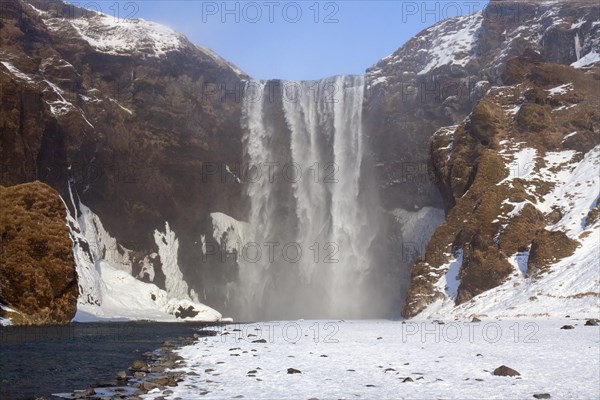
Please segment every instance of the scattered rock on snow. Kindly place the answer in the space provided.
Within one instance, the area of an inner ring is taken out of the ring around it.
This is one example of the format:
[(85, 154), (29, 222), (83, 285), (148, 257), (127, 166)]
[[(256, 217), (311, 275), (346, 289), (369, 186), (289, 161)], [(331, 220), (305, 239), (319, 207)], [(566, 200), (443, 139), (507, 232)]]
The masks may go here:
[(493, 375), (500, 376), (520, 376), (519, 372), (511, 368), (504, 365), (503, 365), (493, 370)]
[(551, 395), (547, 393), (535, 393), (537, 394), (533, 394), (533, 397), (537, 399), (547, 399), (551, 398)]
[(567, 330), (574, 329), (574, 326), (570, 325), (564, 325), (559, 329)]

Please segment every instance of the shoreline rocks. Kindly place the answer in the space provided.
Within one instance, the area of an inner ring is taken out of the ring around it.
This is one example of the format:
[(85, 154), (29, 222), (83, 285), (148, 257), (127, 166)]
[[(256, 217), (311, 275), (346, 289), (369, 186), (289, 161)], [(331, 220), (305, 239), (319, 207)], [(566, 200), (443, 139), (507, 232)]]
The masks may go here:
[[(142, 353), (143, 358), (133, 361), (128, 369), (129, 373), (124, 370), (118, 371), (115, 376), (116, 380), (108, 383), (97, 383), (86, 389), (74, 390), (69, 396), (65, 396), (61, 398), (74, 399), (87, 399), (91, 400), (102, 399), (118, 400), (123, 399), (139, 400), (139, 396), (152, 392), (166, 395), (174, 393), (169, 388), (176, 387), (187, 373), (183, 371), (170, 371), (184, 366), (184, 359), (175, 352), (179, 348), (194, 344), (203, 337), (214, 336), (211, 330), (204, 330), (189, 337), (179, 337), (171, 341), (164, 341), (161, 347), (151, 352)], [(97, 394), (96, 388), (102, 388), (102, 395)]]

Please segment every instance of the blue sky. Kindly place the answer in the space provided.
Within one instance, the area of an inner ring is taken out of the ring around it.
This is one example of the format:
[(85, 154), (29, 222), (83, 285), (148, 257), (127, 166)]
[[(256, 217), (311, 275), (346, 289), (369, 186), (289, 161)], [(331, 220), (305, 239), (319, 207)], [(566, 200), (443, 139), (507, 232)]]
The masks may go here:
[[(382, 58), (392, 53), (416, 33), (440, 20), (459, 14), (463, 15), (484, 7), (487, 1), (470, 0), (458, 1), (314, 1), (202, 1), (198, 0), (178, 1), (151, 0), (134, 2), (119, 1), (119, 14), (122, 19), (130, 14), (167, 25), (184, 34), (194, 43), (210, 48), (239, 67), (251, 76), (258, 79), (275, 78), (295, 80), (316, 79), (339, 74), (359, 74)], [(113, 9), (102, 11), (115, 15), (115, 1), (106, 1), (99, 4)]]

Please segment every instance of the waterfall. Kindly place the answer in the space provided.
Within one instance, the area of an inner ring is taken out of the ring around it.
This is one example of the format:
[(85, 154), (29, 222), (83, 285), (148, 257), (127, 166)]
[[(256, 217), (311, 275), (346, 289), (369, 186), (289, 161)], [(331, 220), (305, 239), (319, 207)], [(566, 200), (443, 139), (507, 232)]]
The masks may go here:
[[(244, 130), (245, 191), (250, 203), (247, 236), (252, 245), (242, 249), (239, 263), (238, 294), (240, 307), (238, 318), (253, 319), (302, 317), (359, 317), (362, 303), (368, 298), (365, 276), (371, 269), (370, 247), (376, 232), (376, 218), (370, 218), (377, 206), (372, 193), (365, 193), (362, 174), (366, 143), (362, 130), (362, 110), (365, 79), (361, 76), (339, 76), (317, 81), (252, 81), (247, 83), (242, 112), (242, 123)], [(258, 260), (255, 256), (257, 248), (263, 254)]]

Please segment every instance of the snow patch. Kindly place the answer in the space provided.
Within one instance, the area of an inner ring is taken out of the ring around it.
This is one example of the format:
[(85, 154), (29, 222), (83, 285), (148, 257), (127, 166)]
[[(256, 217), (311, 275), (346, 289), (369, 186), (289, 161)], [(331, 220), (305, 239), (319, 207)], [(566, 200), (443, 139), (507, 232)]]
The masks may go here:
[[(141, 19), (124, 19), (120, 20), (106, 14), (89, 12), (86, 16), (67, 20), (80, 36), (99, 52), (115, 55), (129, 55), (133, 53), (143, 53), (150, 56), (157, 57), (163, 56), (168, 52), (181, 48), (184, 44), (184, 37), (168, 27), (152, 22)], [(50, 24), (49, 29), (60, 29), (58, 25)]]
[(165, 233), (155, 230), (154, 235), (155, 242), (158, 248), (158, 252), (162, 264), (162, 268), (165, 276), (165, 284), (167, 293), (176, 298), (190, 300), (189, 289), (187, 284), (184, 279), (178, 264), (178, 251), (179, 243), (174, 232), (170, 228), (168, 222), (165, 222)]
[(47, 80), (43, 80), (49, 87), (43, 90), (48, 93), (48, 89), (56, 96), (56, 100), (46, 100), (47, 104), (50, 106), (51, 112), (54, 116), (59, 117), (68, 113), (76, 107), (73, 104), (65, 99), (63, 95), (65, 93), (57, 85)]
[[(443, 65), (456, 65), (464, 67), (471, 60), (474, 47), (477, 38), (476, 34), (480, 28), (483, 20), (483, 12), (480, 11), (472, 15), (461, 17), (443, 22), (432, 29), (444, 33), (436, 35), (433, 41), (430, 45), (431, 50), (429, 53), (430, 59), (428, 63), (417, 75), (423, 75)], [(455, 24), (460, 27), (457, 30), (448, 32), (442, 31), (447, 24)]]
[(554, 96), (560, 94), (565, 94), (572, 90), (573, 90), (573, 85), (572, 83), (568, 83), (546, 90), (548, 91), (550, 96)]
[(508, 164), (509, 176), (496, 185), (500, 185), (506, 182), (510, 182), (515, 179), (528, 179), (531, 175), (535, 167), (537, 151), (532, 148), (522, 148), (513, 155), (512, 161)]
[(8, 61), (1, 61), (0, 63), (6, 67), (10, 73), (19, 78), (28, 82), (34, 82), (34, 80), (28, 75), (22, 72)]
[(133, 115), (133, 111), (132, 110), (127, 108), (122, 105), (116, 100), (112, 98), (107, 98), (112, 102), (113, 102), (118, 105), (121, 109), (128, 113), (128, 114)]
[[(11, 318), (8, 318), (0, 317), (0, 326), (8, 326), (12, 325), (12, 321)], [(18, 313), (17, 311), (1, 303), (0, 304), (0, 309), (1, 309), (6, 312), (11, 313)]]
[(437, 289), (445, 293), (446, 295), (446, 299), (454, 302), (456, 298), (460, 284), (459, 274), (463, 258), (463, 250), (459, 249), (454, 255), (454, 258), (448, 263), (441, 267), (446, 270), (446, 272), (435, 285)]
[(574, 62), (570, 65), (576, 68), (583, 68), (591, 66), (596, 63), (600, 61), (600, 54), (596, 52), (595, 48), (587, 54), (582, 57), (575, 62)]
[[(210, 214), (213, 230), (213, 238), (218, 241), (222, 249), (228, 252), (241, 249), (240, 247), (246, 245), (245, 238), (249, 228), (248, 224), (237, 220), (223, 213), (217, 212)], [(205, 243), (203, 248), (205, 250)]]
[(156, 285), (139, 281), (131, 275), (131, 264), (129, 251), (121, 246), (106, 231), (97, 215), (80, 202), (76, 203), (71, 191), (71, 204), (75, 210), (78, 203), (81, 213), (78, 217), (69, 212), (67, 216), (67, 224), (73, 243), (73, 252), (77, 270), (79, 287), (79, 295), (76, 315), (73, 321), (86, 322), (108, 320), (136, 320), (179, 321), (183, 320), (180, 313), (184, 311), (196, 314), (184, 320), (219, 321), (221, 316), (218, 312), (202, 304), (192, 301), (188, 296), (181, 298), (171, 295), (179, 292), (182, 286), (172, 280), (181, 278), (178, 266), (173, 265), (172, 255), (176, 254), (178, 245), (174, 234), (166, 223), (166, 233), (155, 232), (155, 238), (160, 239), (159, 254), (166, 259), (165, 274), (170, 292), (160, 289)]

